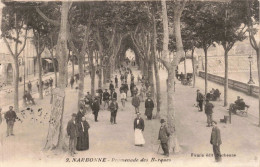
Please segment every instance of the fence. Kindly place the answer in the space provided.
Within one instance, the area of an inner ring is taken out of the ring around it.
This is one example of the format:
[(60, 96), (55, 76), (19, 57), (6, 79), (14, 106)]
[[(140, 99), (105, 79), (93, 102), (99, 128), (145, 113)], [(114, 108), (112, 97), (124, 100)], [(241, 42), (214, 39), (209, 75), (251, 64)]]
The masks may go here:
[[(235, 80), (230, 79), (229, 78), (228, 83), (229, 88), (240, 91), (252, 96), (258, 97), (259, 87), (254, 85), (248, 85), (250, 84), (240, 82)], [(216, 83), (224, 86), (225, 78), (223, 77), (208, 73), (208, 80)], [(199, 77), (204, 78), (205, 78), (205, 72), (199, 71)]]

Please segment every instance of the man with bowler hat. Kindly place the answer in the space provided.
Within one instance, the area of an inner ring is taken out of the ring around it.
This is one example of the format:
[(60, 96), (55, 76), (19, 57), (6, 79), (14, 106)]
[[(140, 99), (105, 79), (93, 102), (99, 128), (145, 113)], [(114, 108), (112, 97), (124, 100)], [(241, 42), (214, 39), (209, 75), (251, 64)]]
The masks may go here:
[(75, 156), (73, 155), (77, 153), (75, 151), (77, 143), (77, 138), (79, 133), (78, 130), (78, 126), (76, 120), (76, 118), (77, 114), (73, 113), (72, 115), (72, 119), (68, 122), (67, 127), (67, 134), (69, 137), (69, 151), (71, 156)]
[(166, 121), (163, 119), (161, 119), (160, 124), (161, 122), (161, 126), (159, 131), (158, 140), (160, 140), (162, 149), (163, 149), (164, 153), (163, 155), (168, 156), (169, 156), (169, 151), (168, 142), (170, 134), (170, 133), (167, 127), (166, 126)]

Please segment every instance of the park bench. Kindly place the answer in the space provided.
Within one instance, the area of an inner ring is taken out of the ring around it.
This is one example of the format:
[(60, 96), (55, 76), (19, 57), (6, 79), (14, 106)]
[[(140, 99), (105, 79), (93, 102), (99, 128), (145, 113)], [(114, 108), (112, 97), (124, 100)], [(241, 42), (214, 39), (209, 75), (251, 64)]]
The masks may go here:
[(247, 116), (248, 116), (248, 110), (249, 106), (246, 106), (245, 109), (241, 110), (238, 109), (237, 112), (242, 115)]

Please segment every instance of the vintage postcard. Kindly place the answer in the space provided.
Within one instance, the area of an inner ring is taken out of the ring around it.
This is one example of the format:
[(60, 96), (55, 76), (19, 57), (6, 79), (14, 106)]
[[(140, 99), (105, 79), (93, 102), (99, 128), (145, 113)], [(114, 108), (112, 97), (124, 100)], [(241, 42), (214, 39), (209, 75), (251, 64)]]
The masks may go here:
[(33, 166), (59, 167), (70, 166), (112, 167), (123, 166), (172, 166), (206, 166), (225, 166), (260, 167), (260, 53), (260, 17), (259, 0), (146, 0), (142, 1), (128, 0), (109, 1), (95, 0), (28, 1), (0, 0), (0, 25), (1, 29), (0, 46), (0, 167)]

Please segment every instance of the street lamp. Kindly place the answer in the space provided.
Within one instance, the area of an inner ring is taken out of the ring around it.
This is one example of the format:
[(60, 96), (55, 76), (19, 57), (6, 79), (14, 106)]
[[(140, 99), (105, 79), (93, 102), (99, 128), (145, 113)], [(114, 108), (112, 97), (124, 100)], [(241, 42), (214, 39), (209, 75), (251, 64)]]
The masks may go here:
[(255, 84), (252, 78), (252, 65), (253, 59), (252, 55), (249, 55), (248, 60), (249, 58), (250, 68), (250, 80), (249, 78), (248, 84)]

